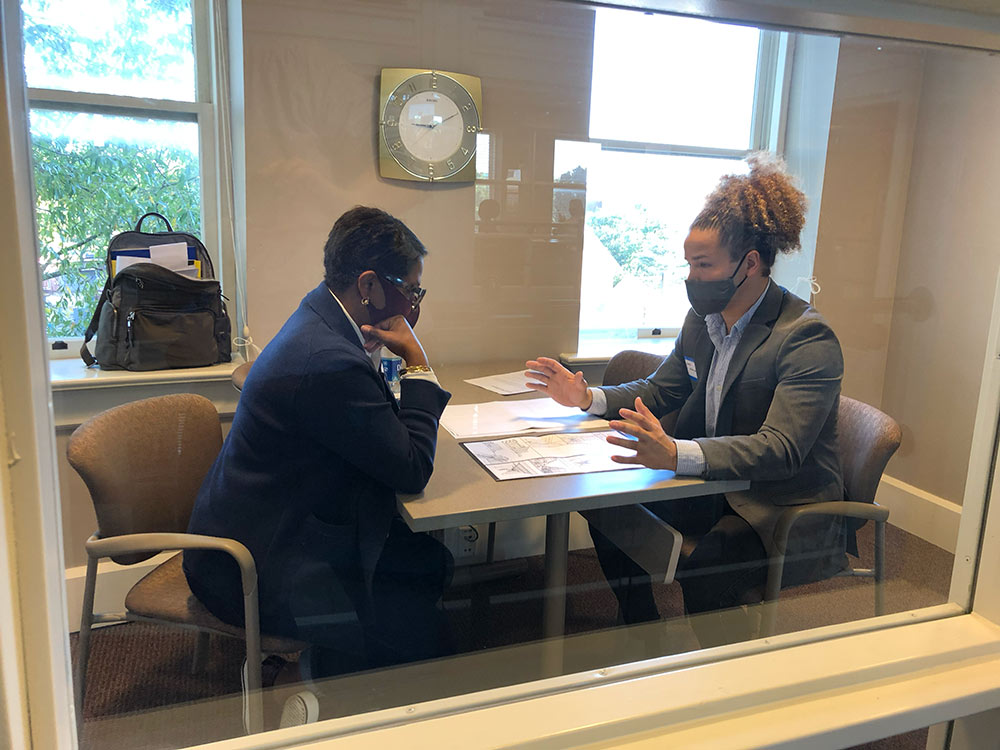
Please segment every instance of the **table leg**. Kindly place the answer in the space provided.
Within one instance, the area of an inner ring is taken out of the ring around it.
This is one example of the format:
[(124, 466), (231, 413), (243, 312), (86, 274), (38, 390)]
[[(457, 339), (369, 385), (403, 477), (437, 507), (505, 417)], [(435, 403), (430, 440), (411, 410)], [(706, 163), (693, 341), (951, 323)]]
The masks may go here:
[(543, 637), (551, 640), (545, 650), (544, 665), (545, 673), (549, 675), (561, 674), (563, 663), (562, 637), (565, 632), (566, 598), (569, 534), (569, 513), (562, 513), (546, 516), (545, 563), (545, 589), (543, 603)]

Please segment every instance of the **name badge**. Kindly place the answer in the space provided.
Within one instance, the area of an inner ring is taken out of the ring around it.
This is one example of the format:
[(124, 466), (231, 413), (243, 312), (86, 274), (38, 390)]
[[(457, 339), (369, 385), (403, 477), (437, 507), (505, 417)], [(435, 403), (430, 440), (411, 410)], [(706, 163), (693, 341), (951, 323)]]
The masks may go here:
[(690, 357), (685, 357), (685, 361), (687, 370), (689, 376), (692, 381), (696, 381), (698, 377), (694, 360)]

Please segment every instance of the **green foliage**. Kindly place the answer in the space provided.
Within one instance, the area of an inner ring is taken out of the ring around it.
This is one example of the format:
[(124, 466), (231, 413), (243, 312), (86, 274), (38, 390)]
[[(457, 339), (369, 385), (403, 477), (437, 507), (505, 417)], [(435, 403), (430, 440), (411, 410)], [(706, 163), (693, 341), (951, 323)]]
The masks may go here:
[(677, 229), (672, 228), (649, 216), (647, 209), (640, 205), (635, 205), (635, 212), (628, 216), (601, 213), (599, 206), (588, 212), (588, 224), (621, 267), (622, 273), (615, 276), (616, 285), (626, 274), (659, 289), (662, 278), (668, 282), (686, 277), (684, 259), (677, 251), (682, 240)]
[(101, 145), (72, 141), (64, 137), (52, 138), (35, 133), (31, 138), (37, 203), (36, 211), (40, 258), (46, 302), (47, 332), (50, 337), (83, 335), (106, 278), (104, 263), (108, 241), (116, 233), (130, 229), (141, 214), (154, 210), (165, 215), (176, 229), (200, 234), (200, 191), (197, 155), (172, 146), (111, 142)]
[[(114, 32), (97, 38), (83, 35), (69, 23), (45, 23), (52, 3), (47, 0), (22, 0), (24, 45), (37, 54), (48, 70), (57, 71), (61, 78), (72, 80), (78, 76), (101, 77), (116, 76), (124, 79), (155, 80), (169, 79), (178, 66), (192, 66), (191, 0), (130, 0), (120, 4), (120, 11), (114, 19)], [(181, 26), (181, 33), (163, 33), (161, 26), (170, 21), (173, 27), (186, 20)], [(104, 8), (95, 8), (96, 13)]]
[[(168, 127), (154, 121), (33, 109), (31, 116), (38, 241), (46, 304), (47, 330), (50, 337), (82, 335), (107, 276), (104, 263), (108, 241), (114, 234), (131, 228), (141, 214), (153, 210), (165, 214), (176, 228), (200, 234), (200, 194), (198, 154), (176, 145), (184, 129), (196, 126), (182, 122)], [(70, 3), (51, 0), (21, 0), (26, 70), (29, 85), (165, 98), (194, 98), (194, 72), (191, 0), (85, 0)], [(93, 26), (74, 22), (81, 10), (98, 22)]]

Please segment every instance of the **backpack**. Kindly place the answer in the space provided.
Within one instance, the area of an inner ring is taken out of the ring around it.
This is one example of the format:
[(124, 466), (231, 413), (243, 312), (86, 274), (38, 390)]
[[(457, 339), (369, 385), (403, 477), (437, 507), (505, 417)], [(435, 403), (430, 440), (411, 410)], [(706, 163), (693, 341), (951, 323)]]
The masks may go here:
[[(134, 231), (123, 232), (111, 238), (105, 262), (108, 278), (85, 334), (80, 356), (89, 367), (97, 362), (101, 369), (137, 371), (205, 366), (231, 361), (231, 324), (208, 251), (199, 239), (192, 234), (174, 231), (165, 217), (152, 211), (139, 218)], [(112, 275), (113, 264), (120, 258), (141, 255), (151, 247), (186, 242), (189, 261), (200, 267), (200, 278), (189, 277), (150, 262), (134, 262)], [(140, 230), (146, 217), (158, 217), (166, 226), (167, 232), (150, 233)], [(88, 351), (87, 343), (97, 334), (94, 356)]]

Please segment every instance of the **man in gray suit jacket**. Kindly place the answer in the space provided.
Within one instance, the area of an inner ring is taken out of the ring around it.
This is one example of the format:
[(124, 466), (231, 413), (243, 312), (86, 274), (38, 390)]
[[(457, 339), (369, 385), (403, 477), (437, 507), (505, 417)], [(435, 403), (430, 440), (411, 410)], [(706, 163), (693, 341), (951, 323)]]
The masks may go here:
[[(649, 504), (651, 510), (683, 533), (701, 535), (701, 541), (677, 572), (688, 613), (706, 613), (736, 607), (764, 582), (775, 523), (784, 506), (843, 499), (843, 485), (837, 452), (836, 420), (843, 366), (842, 352), (833, 332), (817, 310), (769, 279), (776, 253), (798, 249), (806, 200), (775, 161), (755, 155), (749, 175), (725, 176), (695, 221), (683, 246), (690, 270), (687, 286), (691, 306), (673, 351), (649, 377), (617, 386), (589, 388), (580, 373), (571, 373), (554, 360), (542, 357), (526, 363), (538, 383), (532, 386), (559, 401), (613, 419), (609, 426), (632, 437), (609, 437), (608, 442), (636, 452), (614, 459), (623, 464), (638, 464), (711, 479), (750, 479), (748, 491), (713, 497)], [(796, 525), (788, 553), (784, 581), (791, 584), (827, 577), (846, 565), (844, 523), (837, 517), (807, 517)], [(649, 583), (642, 570), (596, 529), (591, 529), (601, 565), (619, 600), (623, 621), (638, 622), (659, 617)], [(697, 618), (695, 629), (704, 647), (747, 636), (731, 620), (708, 616)], [(673, 435), (667, 435), (658, 418), (677, 412)]]

